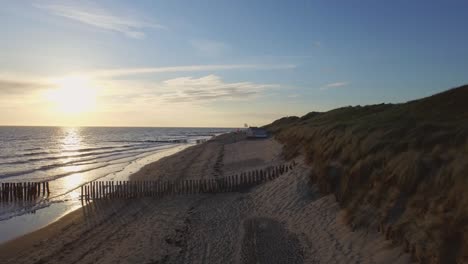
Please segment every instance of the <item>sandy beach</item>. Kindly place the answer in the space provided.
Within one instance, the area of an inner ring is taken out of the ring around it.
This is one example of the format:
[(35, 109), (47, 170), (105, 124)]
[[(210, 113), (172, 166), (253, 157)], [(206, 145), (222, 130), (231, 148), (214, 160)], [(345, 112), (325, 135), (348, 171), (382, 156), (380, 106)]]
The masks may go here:
[[(309, 185), (310, 169), (299, 156), (295, 161), (299, 164), (291, 171), (269, 182), (242, 192), (169, 196), (160, 199), (148, 198), (125, 200), (97, 201), (77, 210), (45, 228), (6, 243), (0, 246), (1, 263), (410, 263), (410, 256), (400, 247), (394, 245), (375, 230), (352, 230), (345, 222), (345, 214), (340, 208), (333, 195), (321, 196), (314, 186)], [(257, 140), (246, 140), (242, 134), (225, 134), (145, 166), (138, 172), (131, 176), (131, 180), (171, 180), (215, 178), (282, 163), (282, 145), (273, 139)]]

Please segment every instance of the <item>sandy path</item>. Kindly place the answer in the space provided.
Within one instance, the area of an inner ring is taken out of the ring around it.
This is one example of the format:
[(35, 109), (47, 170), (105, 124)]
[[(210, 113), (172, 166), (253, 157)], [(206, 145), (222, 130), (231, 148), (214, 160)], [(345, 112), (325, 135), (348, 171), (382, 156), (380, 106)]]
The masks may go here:
[[(188, 195), (161, 199), (144, 199), (125, 201), (101, 201), (74, 212), (72, 216), (42, 230), (43, 234), (30, 241), (31, 235), (10, 243), (23, 250), (7, 263), (245, 263), (409, 263), (409, 255), (401, 253), (401, 248), (394, 247), (375, 232), (353, 231), (343, 223), (343, 216), (333, 196), (321, 197), (307, 186), (308, 168), (299, 162), (299, 166), (292, 171), (270, 182), (241, 193)], [(247, 141), (234, 137), (224, 136), (212, 141), (192, 147), (148, 166), (135, 175), (134, 179), (164, 178), (169, 180), (169, 174), (178, 179), (215, 177), (226, 175), (253, 168), (264, 167), (281, 162), (281, 145), (272, 140)], [(13, 252), (5, 253), (5, 246), (1, 246), (0, 254), (11, 257)]]

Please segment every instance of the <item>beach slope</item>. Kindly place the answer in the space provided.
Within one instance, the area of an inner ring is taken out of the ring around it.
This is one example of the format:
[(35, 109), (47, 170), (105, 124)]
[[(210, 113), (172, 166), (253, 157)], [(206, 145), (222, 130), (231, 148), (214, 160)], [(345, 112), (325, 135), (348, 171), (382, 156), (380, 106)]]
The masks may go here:
[[(48, 227), (0, 246), (0, 254), (5, 263), (245, 263), (409, 263), (411, 257), (375, 231), (352, 230), (344, 221), (344, 215), (333, 195), (320, 196), (316, 187), (310, 184), (310, 170), (301, 157), (296, 157), (297, 166), (292, 170), (269, 182), (240, 192), (170, 196), (159, 199), (147, 198), (127, 200), (97, 201), (76, 211)], [(192, 147), (148, 165), (132, 176), (132, 180), (185, 179), (215, 178), (240, 173), (247, 170), (264, 168), (283, 163), (282, 145), (273, 139), (257, 140), (246, 140), (242, 134), (226, 134)]]

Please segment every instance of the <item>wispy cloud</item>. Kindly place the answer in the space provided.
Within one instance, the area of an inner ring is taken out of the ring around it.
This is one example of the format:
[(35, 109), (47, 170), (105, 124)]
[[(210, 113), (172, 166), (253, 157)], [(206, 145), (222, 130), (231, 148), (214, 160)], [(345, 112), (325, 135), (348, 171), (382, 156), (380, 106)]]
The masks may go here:
[(50, 87), (50, 82), (45, 78), (37, 76), (21, 74), (4, 73), (0, 73), (0, 94), (3, 96), (12, 95), (16, 95), (28, 93), (42, 89)]
[(207, 56), (218, 56), (230, 50), (230, 46), (225, 43), (218, 41), (202, 39), (197, 39), (199, 40), (192, 40), (191, 39), (190, 44), (199, 54)]
[(11, 94), (9, 95), (15, 94), (19, 94), (31, 92), (32, 90), (36, 90), (47, 87), (44, 83), (36, 82), (19, 81), (11, 80), (6, 80), (0, 79), (0, 93), (4, 95)]
[(163, 101), (174, 103), (209, 101), (216, 100), (242, 100), (250, 98), (261, 93), (266, 89), (271, 88), (278, 87), (277, 85), (269, 84), (261, 84), (249, 82), (238, 82), (230, 83), (224, 82), (218, 75), (208, 75), (200, 78), (186, 77), (177, 78), (164, 81), (161, 87), (162, 94), (158, 97)]
[(326, 90), (326, 89), (342, 87), (349, 85), (349, 82), (334, 82), (336, 83), (331, 83), (321, 87), (320, 89), (322, 90)]
[(102, 29), (122, 33), (131, 38), (144, 38), (146, 34), (142, 31), (146, 28), (161, 29), (166, 29), (165, 26), (155, 23), (143, 20), (112, 14), (108, 11), (103, 9), (71, 5), (47, 4), (35, 4), (35, 6), (48, 11), (55, 15), (63, 17)]
[(84, 75), (96, 77), (111, 77), (131, 75), (139, 74), (162, 73), (185, 72), (194, 72), (213, 71), (236, 70), (270, 70), (293, 69), (296, 67), (294, 64), (219, 64), (215, 65), (189, 65), (183, 66), (161, 67), (152, 67), (130, 68), (111, 69), (97, 70), (91, 72), (83, 73)]
[(318, 48), (322, 47), (322, 43), (319, 41), (315, 41), (311, 44), (315, 47)]
[[(171, 73), (204, 72), (214, 72), (232, 70), (270, 70), (293, 69), (296, 65), (288, 64), (222, 64), (220, 65), (192, 65), (165, 67), (120, 68), (118, 69), (100, 69), (83, 72), (71, 72), (66, 76), (79, 76), (103, 83), (107, 84), (126, 83), (122, 78), (116, 81), (112, 78), (143, 74)], [(57, 81), (65, 76), (40, 76), (17, 73), (4, 73), (0, 72), (0, 93), (5, 94), (17, 94), (30, 92), (36, 90), (51, 88), (57, 86)], [(194, 85), (196, 79), (187, 79), (187, 84)], [(151, 85), (140, 81), (138, 84), (144, 83), (146, 87)], [(238, 87), (242, 84), (249, 84), (241, 82), (236, 84)], [(168, 81), (167, 84), (174, 84), (174, 82)], [(213, 79), (211, 79), (211, 87), (213, 87)], [(208, 79), (198, 79), (201, 81)]]

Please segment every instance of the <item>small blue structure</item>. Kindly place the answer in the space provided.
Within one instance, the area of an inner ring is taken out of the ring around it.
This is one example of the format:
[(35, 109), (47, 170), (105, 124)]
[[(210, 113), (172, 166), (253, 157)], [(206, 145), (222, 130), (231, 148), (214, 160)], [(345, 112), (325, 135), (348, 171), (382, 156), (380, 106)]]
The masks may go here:
[(267, 138), (268, 136), (268, 134), (266, 130), (261, 128), (255, 127), (249, 127), (247, 130), (246, 134), (248, 138)]

